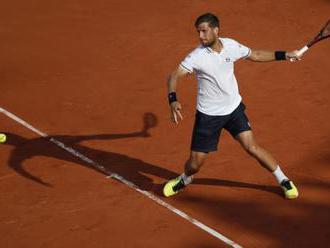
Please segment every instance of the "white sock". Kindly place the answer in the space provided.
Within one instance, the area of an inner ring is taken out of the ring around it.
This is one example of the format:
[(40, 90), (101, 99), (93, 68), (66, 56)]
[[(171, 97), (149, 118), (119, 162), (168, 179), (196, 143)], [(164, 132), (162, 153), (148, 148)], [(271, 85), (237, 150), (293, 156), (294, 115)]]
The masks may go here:
[(276, 170), (272, 172), (279, 184), (284, 180), (288, 180), (288, 178), (282, 171), (279, 165), (278, 165), (276, 169), (274, 169)]
[(191, 183), (193, 179), (193, 176), (187, 176), (184, 172), (182, 175), (181, 173), (181, 177), (183, 180), (185, 185), (187, 185)]

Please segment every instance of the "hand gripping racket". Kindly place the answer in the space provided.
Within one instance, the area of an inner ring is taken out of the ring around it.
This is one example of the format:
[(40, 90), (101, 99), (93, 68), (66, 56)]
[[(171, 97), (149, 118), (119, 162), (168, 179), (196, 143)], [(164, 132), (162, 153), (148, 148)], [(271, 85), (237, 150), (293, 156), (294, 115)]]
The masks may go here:
[(312, 40), (305, 46), (299, 50), (298, 50), (297, 54), (299, 57), (303, 55), (309, 48), (320, 41), (330, 37), (330, 20), (327, 21), (327, 22), (320, 31), (314, 38), (313, 40)]

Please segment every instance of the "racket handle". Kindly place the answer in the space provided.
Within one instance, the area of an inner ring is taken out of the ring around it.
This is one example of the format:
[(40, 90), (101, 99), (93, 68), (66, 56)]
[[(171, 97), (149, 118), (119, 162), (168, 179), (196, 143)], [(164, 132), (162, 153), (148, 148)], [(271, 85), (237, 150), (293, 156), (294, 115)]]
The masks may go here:
[[(299, 57), (303, 55), (309, 48), (307, 45), (297, 51), (297, 54)], [(290, 58), (290, 61), (292, 62), (296, 61), (292, 58)]]
[(304, 46), (304, 47), (299, 50), (298, 49), (297, 55), (300, 57), (301, 56), (309, 49), (308, 46)]

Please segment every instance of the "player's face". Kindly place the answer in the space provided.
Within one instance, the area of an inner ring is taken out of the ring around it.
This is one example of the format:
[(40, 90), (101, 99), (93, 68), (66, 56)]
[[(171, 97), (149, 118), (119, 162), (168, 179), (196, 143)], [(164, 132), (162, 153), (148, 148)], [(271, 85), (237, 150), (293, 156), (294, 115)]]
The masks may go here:
[(200, 43), (205, 46), (211, 46), (215, 43), (217, 38), (218, 38), (219, 28), (217, 27), (213, 28), (209, 26), (209, 23), (205, 22), (204, 22), (197, 26), (197, 31), (199, 35)]

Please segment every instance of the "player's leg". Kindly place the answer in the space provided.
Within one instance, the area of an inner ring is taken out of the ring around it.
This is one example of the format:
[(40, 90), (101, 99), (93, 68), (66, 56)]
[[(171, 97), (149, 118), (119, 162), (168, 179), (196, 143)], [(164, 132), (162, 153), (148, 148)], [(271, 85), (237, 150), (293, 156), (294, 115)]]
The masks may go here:
[(209, 154), (205, 152), (191, 151), (189, 159), (186, 161), (185, 166), (185, 174), (187, 177), (191, 176), (195, 174), (199, 171), (201, 167), (204, 163), (208, 155)]
[(168, 197), (176, 194), (186, 186), (192, 182), (193, 176), (195, 174), (199, 171), (201, 167), (204, 163), (207, 157), (208, 153), (203, 152), (191, 151), (189, 159), (186, 161), (184, 170), (186, 171), (176, 178), (173, 179), (167, 182), (164, 187), (163, 190), (164, 195)]
[(196, 116), (195, 123), (193, 131), (190, 156), (188, 160), (186, 161), (184, 171), (180, 176), (167, 182), (164, 187), (163, 190), (164, 195), (168, 197), (174, 195), (186, 186), (192, 182), (192, 176), (198, 172), (205, 161), (207, 157), (209, 152), (216, 151), (222, 127), (225, 122), (222, 117), (216, 116), (212, 116), (206, 115), (197, 111)]
[(239, 133), (235, 138), (239, 141), (239, 142), (246, 152), (253, 157), (266, 169), (271, 172), (275, 171), (278, 165), (278, 163), (275, 159), (270, 152), (263, 148), (258, 145), (251, 130), (250, 130)]
[(234, 138), (238, 140), (244, 149), (253, 157), (265, 168), (269, 171), (272, 172), (278, 182), (281, 186), (284, 191), (286, 198), (292, 199), (298, 197), (298, 192), (292, 181), (289, 180), (282, 171), (279, 164), (273, 156), (265, 149), (259, 146), (256, 141), (252, 132), (247, 115), (245, 113), (245, 106), (242, 102), (237, 109), (232, 113), (230, 119), (224, 127), (228, 131), (229, 131)]
[(246, 152), (256, 159), (261, 165), (269, 171), (272, 172), (276, 179), (283, 189), (285, 194), (286, 198), (292, 199), (298, 197), (298, 192), (295, 186), (282, 171), (279, 164), (276, 160), (272, 155), (272, 154), (262, 147), (258, 145), (255, 139), (252, 130), (249, 131), (245, 131), (238, 134), (236, 138), (239, 142)]

